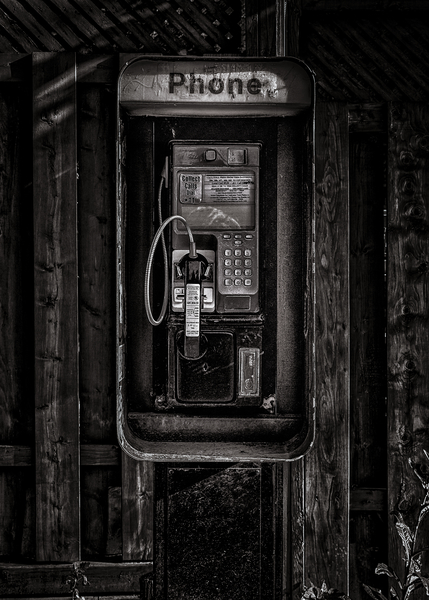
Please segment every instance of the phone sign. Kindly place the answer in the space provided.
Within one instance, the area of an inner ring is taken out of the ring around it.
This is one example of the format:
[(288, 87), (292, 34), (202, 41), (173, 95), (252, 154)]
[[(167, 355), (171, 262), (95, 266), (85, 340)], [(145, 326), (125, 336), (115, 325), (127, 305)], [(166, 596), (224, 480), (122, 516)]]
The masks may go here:
[(202, 175), (197, 173), (182, 173), (180, 176), (180, 202), (185, 203), (194, 204), (202, 202)]

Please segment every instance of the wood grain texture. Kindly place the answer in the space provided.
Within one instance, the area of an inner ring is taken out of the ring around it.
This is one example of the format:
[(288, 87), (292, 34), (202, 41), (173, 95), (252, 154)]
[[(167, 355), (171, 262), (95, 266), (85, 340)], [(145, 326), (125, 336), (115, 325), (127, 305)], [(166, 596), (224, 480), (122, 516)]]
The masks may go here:
[(36, 428), (35, 460), (36, 467), (37, 559), (45, 561), (71, 561), (79, 558), (79, 456), (77, 300), (77, 194), (75, 99), (75, 56), (65, 53), (35, 53), (33, 57), (33, 138), (34, 250), (35, 386)]
[[(389, 179), (387, 243), (387, 284), (388, 288), (387, 319), (388, 396), (388, 500), (389, 512), (400, 514), (408, 525), (414, 529), (424, 491), (410, 464), (410, 460), (421, 473), (427, 473), (427, 461), (422, 450), (429, 451), (429, 377), (427, 363), (429, 352), (428, 270), (429, 258), (428, 218), (429, 208), (429, 112), (427, 104), (411, 104), (393, 103), (390, 107), (390, 123), (388, 175)], [(402, 575), (404, 568), (402, 545), (392, 519), (390, 524), (389, 563)], [(426, 530), (426, 541), (429, 534)]]
[[(0, 597), (18, 596), (22, 599), (37, 596), (70, 596), (67, 578), (73, 574), (73, 564), (24, 565), (0, 563)], [(152, 571), (152, 563), (133, 563), (123, 564), (103, 562), (87, 562), (79, 563), (80, 567), (87, 577), (89, 582), (87, 586), (79, 588), (80, 593), (87, 597), (120, 594), (140, 593), (140, 579)]]
[(34, 560), (35, 544), (34, 534), (35, 530), (34, 491), (34, 486), (29, 468), (8, 468), (0, 468), (0, 513), (1, 517), (0, 538), (0, 556), (6, 557), (10, 560)]
[(317, 397), (316, 426), (316, 439), (314, 447), (305, 459), (305, 531), (304, 584), (319, 578), (326, 581), (327, 585), (344, 591), (348, 588), (349, 500), (349, 388), (350, 365), (349, 348), (349, 217), (348, 194), (348, 116), (346, 106), (334, 103), (319, 103), (316, 112), (316, 227), (315, 232), (316, 254), (316, 336), (315, 340)]
[(352, 133), (350, 138), (350, 328), (353, 333), (351, 339), (351, 454), (352, 471), (351, 485), (362, 487), (382, 487), (386, 485), (386, 420), (385, 399), (386, 395), (385, 320), (384, 241), (385, 177), (384, 169), (386, 146), (385, 134), (365, 133)]
[(122, 452), (122, 532), (123, 560), (153, 560), (153, 530), (154, 474), (154, 463), (146, 461), (137, 461)]
[(115, 443), (116, 439), (114, 394), (115, 388), (115, 346), (114, 342), (115, 320), (115, 284), (114, 275), (115, 253), (115, 214), (114, 210), (115, 172), (115, 147), (116, 115), (115, 90), (105, 85), (79, 85), (78, 102), (78, 153), (79, 175), (78, 185), (79, 205), (78, 209), (79, 225), (79, 317), (81, 429), (82, 443)]
[[(302, 0), (304, 10), (310, 10), (338, 11), (355, 10), (373, 10), (375, 6), (374, 0)], [(408, 0), (404, 2), (388, 0), (378, 0), (376, 7), (377, 11), (388, 10), (393, 10), (402, 12), (412, 10), (427, 10), (429, 7), (426, 0)]]
[[(32, 334), (33, 327), (32, 252), (32, 235), (31, 212), (26, 208), (32, 201), (25, 189), (31, 180), (31, 155), (27, 152), (31, 145), (31, 122), (26, 116), (30, 109), (30, 96), (24, 85), (14, 83), (0, 87), (0, 404), (0, 466), (21, 466), (26, 459), (22, 444), (28, 444), (34, 432), (34, 419), (32, 373), (33, 369)], [(12, 472), (8, 469), (0, 469), (0, 556), (20, 556), (24, 531), (25, 500), (27, 488), (32, 488), (32, 481), (25, 482), (24, 471)], [(12, 70), (10, 57), (6, 68), (10, 75)]]
[(300, 55), (300, 24), (302, 13), (302, 0), (294, 0), (285, 2), (285, 11), (286, 15), (285, 24), (285, 55), (299, 57)]
[[(384, 232), (386, 136), (385, 132), (368, 131), (369, 123), (381, 124), (378, 112), (370, 108), (352, 112), (354, 132), (350, 134), (350, 311), (351, 347), (350, 395), (351, 427), (351, 510), (359, 511), (352, 515), (354, 539), (351, 543), (352, 556), (355, 563), (351, 570), (351, 589), (356, 600), (367, 595), (361, 583), (380, 585), (374, 578), (376, 563), (386, 561), (384, 541), (387, 537), (387, 505), (385, 493), (361, 488), (378, 488), (387, 486), (386, 411), (385, 279), (384, 274)], [(380, 513), (368, 518), (368, 510)]]
[(305, 493), (305, 459), (292, 462), (290, 467), (289, 502), (289, 511), (288, 518), (290, 519), (289, 526), (289, 555), (288, 566), (290, 573), (291, 599), (298, 600), (302, 597), (303, 585), (308, 585), (308, 581), (304, 579), (304, 550), (305, 528), (305, 507), (304, 503)]
[(32, 368), (32, 354), (29, 347), (32, 342), (32, 324), (31, 247), (31, 218), (25, 204), (29, 199), (25, 192), (25, 187), (31, 180), (31, 167), (24, 167), (32, 157), (25, 151), (31, 142), (30, 123), (25, 116), (30, 107), (30, 99), (24, 86), (16, 85), (3, 86), (0, 90), (0, 163), (1, 167), (0, 188), (0, 271), (1, 275), (0, 296), (0, 441), (4, 444), (26, 444), (34, 428), (32, 404), (33, 391), (31, 382)]

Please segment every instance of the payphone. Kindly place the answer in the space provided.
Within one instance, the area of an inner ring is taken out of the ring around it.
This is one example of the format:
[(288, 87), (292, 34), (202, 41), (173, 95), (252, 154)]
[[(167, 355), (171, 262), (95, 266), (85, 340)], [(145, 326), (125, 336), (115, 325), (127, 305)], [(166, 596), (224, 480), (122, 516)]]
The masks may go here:
[[(169, 287), (164, 290), (164, 306), (170, 305), (168, 317), (170, 357), (168, 375), (170, 395), (165, 405), (178, 407), (182, 404), (255, 406), (261, 403), (260, 387), (263, 318), (260, 308), (259, 279), (259, 190), (260, 143), (236, 143), (171, 141), (169, 154), (171, 196), (170, 201), (171, 215), (158, 230), (147, 262), (145, 288), (145, 305), (149, 320), (154, 326), (161, 323), (153, 317), (150, 298), (150, 279), (155, 248), (165, 226), (171, 223), (172, 229), (168, 242), (169, 250), (164, 268), (170, 271)], [(230, 317), (227, 323), (221, 318), (226, 315)]]
[(311, 235), (311, 141), (313, 114), (313, 84), (311, 75), (299, 61), (250, 59), (243, 66), (237, 61), (133, 58), (122, 70), (118, 88), (118, 266), (117, 289), (118, 311), (118, 367), (117, 378), (118, 432), (122, 447), (133, 457), (157, 460), (289, 460), (309, 449), (313, 433), (311, 384), (314, 379), (311, 347), (311, 298), (312, 256), (306, 255)]

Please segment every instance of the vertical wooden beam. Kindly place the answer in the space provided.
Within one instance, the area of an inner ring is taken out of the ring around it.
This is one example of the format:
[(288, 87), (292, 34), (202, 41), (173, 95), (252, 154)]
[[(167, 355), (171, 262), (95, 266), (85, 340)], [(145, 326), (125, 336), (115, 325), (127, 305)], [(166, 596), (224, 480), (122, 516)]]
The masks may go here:
[(148, 561), (153, 559), (153, 520), (154, 516), (153, 507), (154, 500), (153, 496), (154, 484), (154, 464), (147, 461), (137, 461), (122, 452), (122, 528), (123, 560)]
[[(387, 319), (388, 417), (388, 509), (414, 530), (425, 491), (413, 469), (427, 479), (428, 463), (423, 451), (429, 451), (429, 376), (428, 367), (429, 345), (429, 239), (428, 235), (429, 193), (429, 109), (427, 104), (410, 104), (394, 103), (390, 106), (388, 182), (387, 275), (388, 314)], [(394, 519), (390, 519), (389, 563), (403, 579), (405, 570), (404, 553), (401, 541), (395, 529)], [(415, 551), (423, 544), (428, 547), (427, 519), (422, 522), (416, 541)], [(422, 574), (427, 574), (428, 564), (422, 567)]]
[(301, 0), (263, 0), (246, 0), (245, 5), (245, 29), (244, 36), (247, 56), (298, 56), (299, 23)]
[(284, 31), (283, 35), (284, 37), (284, 47), (286, 56), (290, 56), (299, 57), (300, 53), (300, 22), (302, 10), (302, 0), (285, 0), (286, 4), (285, 10)]
[(76, 72), (75, 55), (70, 53), (34, 53), (33, 58), (33, 172), (35, 335), (35, 394), (36, 534), (37, 561), (75, 561), (80, 555), (79, 528), (79, 430), (77, 280), (77, 182), (75, 110), (76, 100)]
[[(352, 225), (350, 233), (350, 313), (351, 333), (351, 487), (356, 493), (363, 488), (386, 488), (387, 469), (386, 410), (385, 286), (384, 275), (384, 234), (386, 131), (365, 131), (368, 126), (376, 127), (377, 123), (370, 120), (371, 108), (361, 113), (365, 124), (354, 123), (355, 132), (350, 134), (350, 221)], [(362, 583), (375, 586), (382, 585), (374, 571), (378, 562), (386, 562), (385, 543), (387, 528), (385, 512), (363, 511), (353, 510), (351, 523), (352, 537), (350, 550), (351, 556), (351, 597), (357, 600), (366, 596)], [(359, 131), (358, 127), (365, 127), (364, 131)]]
[(346, 106), (335, 103), (319, 103), (316, 112), (316, 224), (315, 230), (316, 290), (316, 337), (315, 341), (316, 363), (316, 420), (317, 426), (315, 446), (305, 459), (305, 526), (304, 583), (320, 578), (319, 586), (324, 579), (328, 586), (347, 592), (348, 581), (349, 516), (349, 254), (348, 173), (348, 112)]
[[(115, 255), (115, 161), (116, 97), (114, 90), (102, 83), (78, 83), (78, 151), (79, 173), (78, 187), (79, 201), (78, 211), (79, 221), (79, 274), (80, 418), (81, 442), (93, 445), (97, 443), (116, 444), (115, 377), (115, 281), (114, 273)], [(120, 467), (88, 467), (84, 465), (81, 471), (82, 558), (116, 554), (122, 555), (122, 540), (120, 534), (112, 539), (109, 531), (106, 539), (106, 523), (111, 524), (110, 516), (113, 501), (120, 503), (120, 495), (113, 496), (111, 488), (116, 489), (120, 486)]]
[[(14, 455), (16, 444), (28, 444), (34, 433), (33, 387), (32, 382), (33, 359), (32, 336), (33, 323), (32, 308), (33, 304), (32, 275), (32, 216), (27, 207), (30, 194), (32, 173), (31, 160), (31, 122), (28, 118), (31, 99), (27, 86), (20, 83), (2, 84), (0, 91), (0, 163), (1, 167), (0, 186), (0, 443), (6, 445)], [(27, 476), (28, 470), (1, 468), (0, 473), (0, 556), (31, 555), (35, 548), (25, 541), (23, 522), (28, 511), (26, 496), (33, 491), (33, 480)]]

